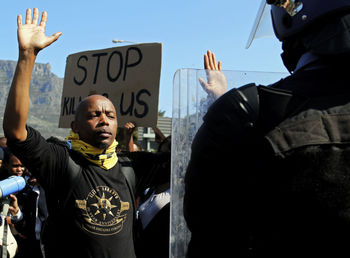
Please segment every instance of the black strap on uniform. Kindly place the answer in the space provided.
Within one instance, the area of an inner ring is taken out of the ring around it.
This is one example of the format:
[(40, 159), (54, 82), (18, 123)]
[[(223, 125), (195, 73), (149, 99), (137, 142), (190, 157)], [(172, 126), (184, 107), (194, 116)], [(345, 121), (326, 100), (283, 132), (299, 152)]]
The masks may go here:
[(240, 108), (246, 113), (246, 121), (242, 121), (244, 124), (250, 127), (254, 126), (259, 116), (259, 97), (257, 85), (252, 83), (241, 87), (237, 89), (237, 92), (236, 99), (239, 103)]
[(249, 84), (236, 89), (235, 100), (245, 115), (242, 118), (242, 122), (249, 127), (257, 127), (261, 134), (264, 134), (276, 126), (288, 116), (292, 115), (296, 112), (300, 111), (309, 100), (309, 98), (294, 94), (292, 92), (267, 86), (256, 86), (256, 84)]

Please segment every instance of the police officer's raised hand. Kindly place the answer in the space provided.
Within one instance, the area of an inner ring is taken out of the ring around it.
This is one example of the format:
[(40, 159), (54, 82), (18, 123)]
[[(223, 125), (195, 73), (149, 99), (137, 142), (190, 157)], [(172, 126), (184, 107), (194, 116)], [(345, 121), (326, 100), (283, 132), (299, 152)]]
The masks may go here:
[(38, 24), (39, 20), (39, 10), (36, 8), (34, 8), (33, 13), (33, 18), (32, 15), (32, 10), (27, 8), (26, 12), (26, 16), (25, 23), (23, 24), (21, 15), (17, 15), (18, 33), (18, 42), (19, 46), (20, 54), (33, 54), (36, 56), (38, 52), (51, 44), (59, 38), (62, 33), (58, 32), (50, 36), (45, 36), (45, 30), (47, 19), (47, 12), (43, 11), (41, 19), (40, 24)]
[(225, 93), (227, 89), (227, 83), (226, 78), (223, 72), (222, 71), (222, 63), (216, 61), (216, 57), (215, 54), (208, 50), (206, 55), (205, 53), (204, 58), (204, 69), (206, 70), (207, 80), (206, 82), (203, 78), (199, 78), (200, 83), (205, 91), (209, 94), (211, 94), (215, 97), (219, 97)]

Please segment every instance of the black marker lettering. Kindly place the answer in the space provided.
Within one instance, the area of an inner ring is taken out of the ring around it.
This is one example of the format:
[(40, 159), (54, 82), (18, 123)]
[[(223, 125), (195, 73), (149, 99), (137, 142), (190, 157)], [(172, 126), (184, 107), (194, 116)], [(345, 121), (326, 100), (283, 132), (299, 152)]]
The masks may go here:
[[(109, 57), (107, 65), (107, 76), (109, 80), (109, 81), (113, 82), (117, 81), (121, 73), (123, 64), (123, 59), (122, 55), (120, 51), (116, 50), (117, 51), (112, 52)], [(112, 57), (116, 54), (119, 56), (119, 70), (116, 76), (114, 77), (111, 76), (110, 71), (110, 65)]]
[[(124, 72), (123, 79), (125, 82), (127, 72), (127, 68), (129, 67), (133, 67), (137, 65), (141, 62), (143, 57), (142, 53), (140, 49), (136, 47), (132, 47), (128, 48), (128, 49), (126, 53), (126, 56)], [(128, 63), (129, 59), (129, 53), (132, 49), (133, 50), (137, 52), (139, 57), (137, 61), (134, 63), (130, 64)]]
[(69, 97), (67, 98), (68, 97), (64, 97), (64, 102), (63, 100), (64, 104), (63, 102), (62, 116), (70, 114), (68, 113), (69, 111), (68, 109)]
[(88, 61), (88, 57), (84, 55), (80, 57), (79, 58), (77, 63), (77, 67), (83, 70), (84, 74), (83, 79), (80, 81), (77, 80), (75, 76), (74, 77), (73, 79), (76, 84), (80, 86), (81, 85), (83, 84), (87, 77), (87, 71), (86, 67), (82, 66), (81, 61), (82, 59), (86, 59), (84, 60)]
[(75, 97), (71, 97), (70, 99), (70, 103), (69, 114), (75, 114), (75, 105), (74, 107), (75, 101)]
[(124, 94), (123, 92), (121, 96), (120, 107), (120, 112), (122, 116), (123, 114), (123, 116), (128, 114), (128, 112), (131, 117), (132, 115), (132, 114), (134, 103), (134, 94), (133, 92), (131, 93), (130, 104), (126, 111), (123, 110), (124, 102)]
[(100, 62), (100, 58), (101, 56), (105, 56), (108, 54), (106, 53), (97, 53), (92, 55), (93, 57), (97, 57), (97, 60), (95, 72), (93, 83), (94, 84), (96, 84), (98, 74)]
[(151, 96), (151, 94), (148, 90), (144, 89), (143, 89), (139, 91), (136, 96), (136, 102), (142, 106), (144, 106), (144, 110), (143, 113), (138, 113), (136, 108), (135, 107), (134, 113), (135, 117), (139, 118), (143, 118), (144, 117), (148, 114), (149, 110), (148, 104), (145, 101), (141, 100), (141, 95), (146, 94), (149, 96)]

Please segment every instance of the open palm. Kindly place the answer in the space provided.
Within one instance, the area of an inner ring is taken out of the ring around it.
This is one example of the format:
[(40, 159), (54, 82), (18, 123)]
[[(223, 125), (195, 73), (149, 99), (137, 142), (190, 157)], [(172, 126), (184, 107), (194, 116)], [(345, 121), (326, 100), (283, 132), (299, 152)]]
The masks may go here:
[(20, 49), (26, 51), (33, 51), (36, 55), (39, 51), (48, 46), (58, 39), (58, 38), (62, 33), (58, 32), (50, 36), (45, 36), (45, 30), (47, 19), (47, 13), (45, 12), (42, 13), (40, 24), (38, 25), (39, 16), (39, 12), (37, 8), (34, 8), (33, 15), (33, 19), (31, 13), (31, 9), (27, 9), (26, 13), (26, 17), (25, 24), (22, 24), (22, 16), (18, 15), (17, 21), (18, 25), (18, 41)]
[(225, 93), (227, 89), (227, 84), (226, 77), (223, 72), (222, 69), (222, 65), (220, 61), (219, 61), (217, 65), (215, 54), (208, 50), (206, 55), (205, 53), (204, 58), (204, 67), (206, 71), (207, 79), (207, 81), (199, 77), (199, 81), (204, 90), (209, 94), (211, 94), (217, 98), (218, 97), (219, 97)]

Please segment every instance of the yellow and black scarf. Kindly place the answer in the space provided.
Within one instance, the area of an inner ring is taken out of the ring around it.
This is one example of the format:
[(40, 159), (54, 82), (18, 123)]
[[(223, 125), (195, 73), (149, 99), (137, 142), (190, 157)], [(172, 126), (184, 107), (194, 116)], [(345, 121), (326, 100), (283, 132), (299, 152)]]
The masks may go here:
[(118, 158), (116, 152), (116, 147), (119, 143), (115, 140), (107, 149), (99, 149), (79, 139), (79, 135), (71, 130), (69, 136), (65, 138), (71, 142), (71, 148), (76, 151), (82, 154), (86, 159), (95, 164), (106, 170), (113, 168), (117, 164)]

